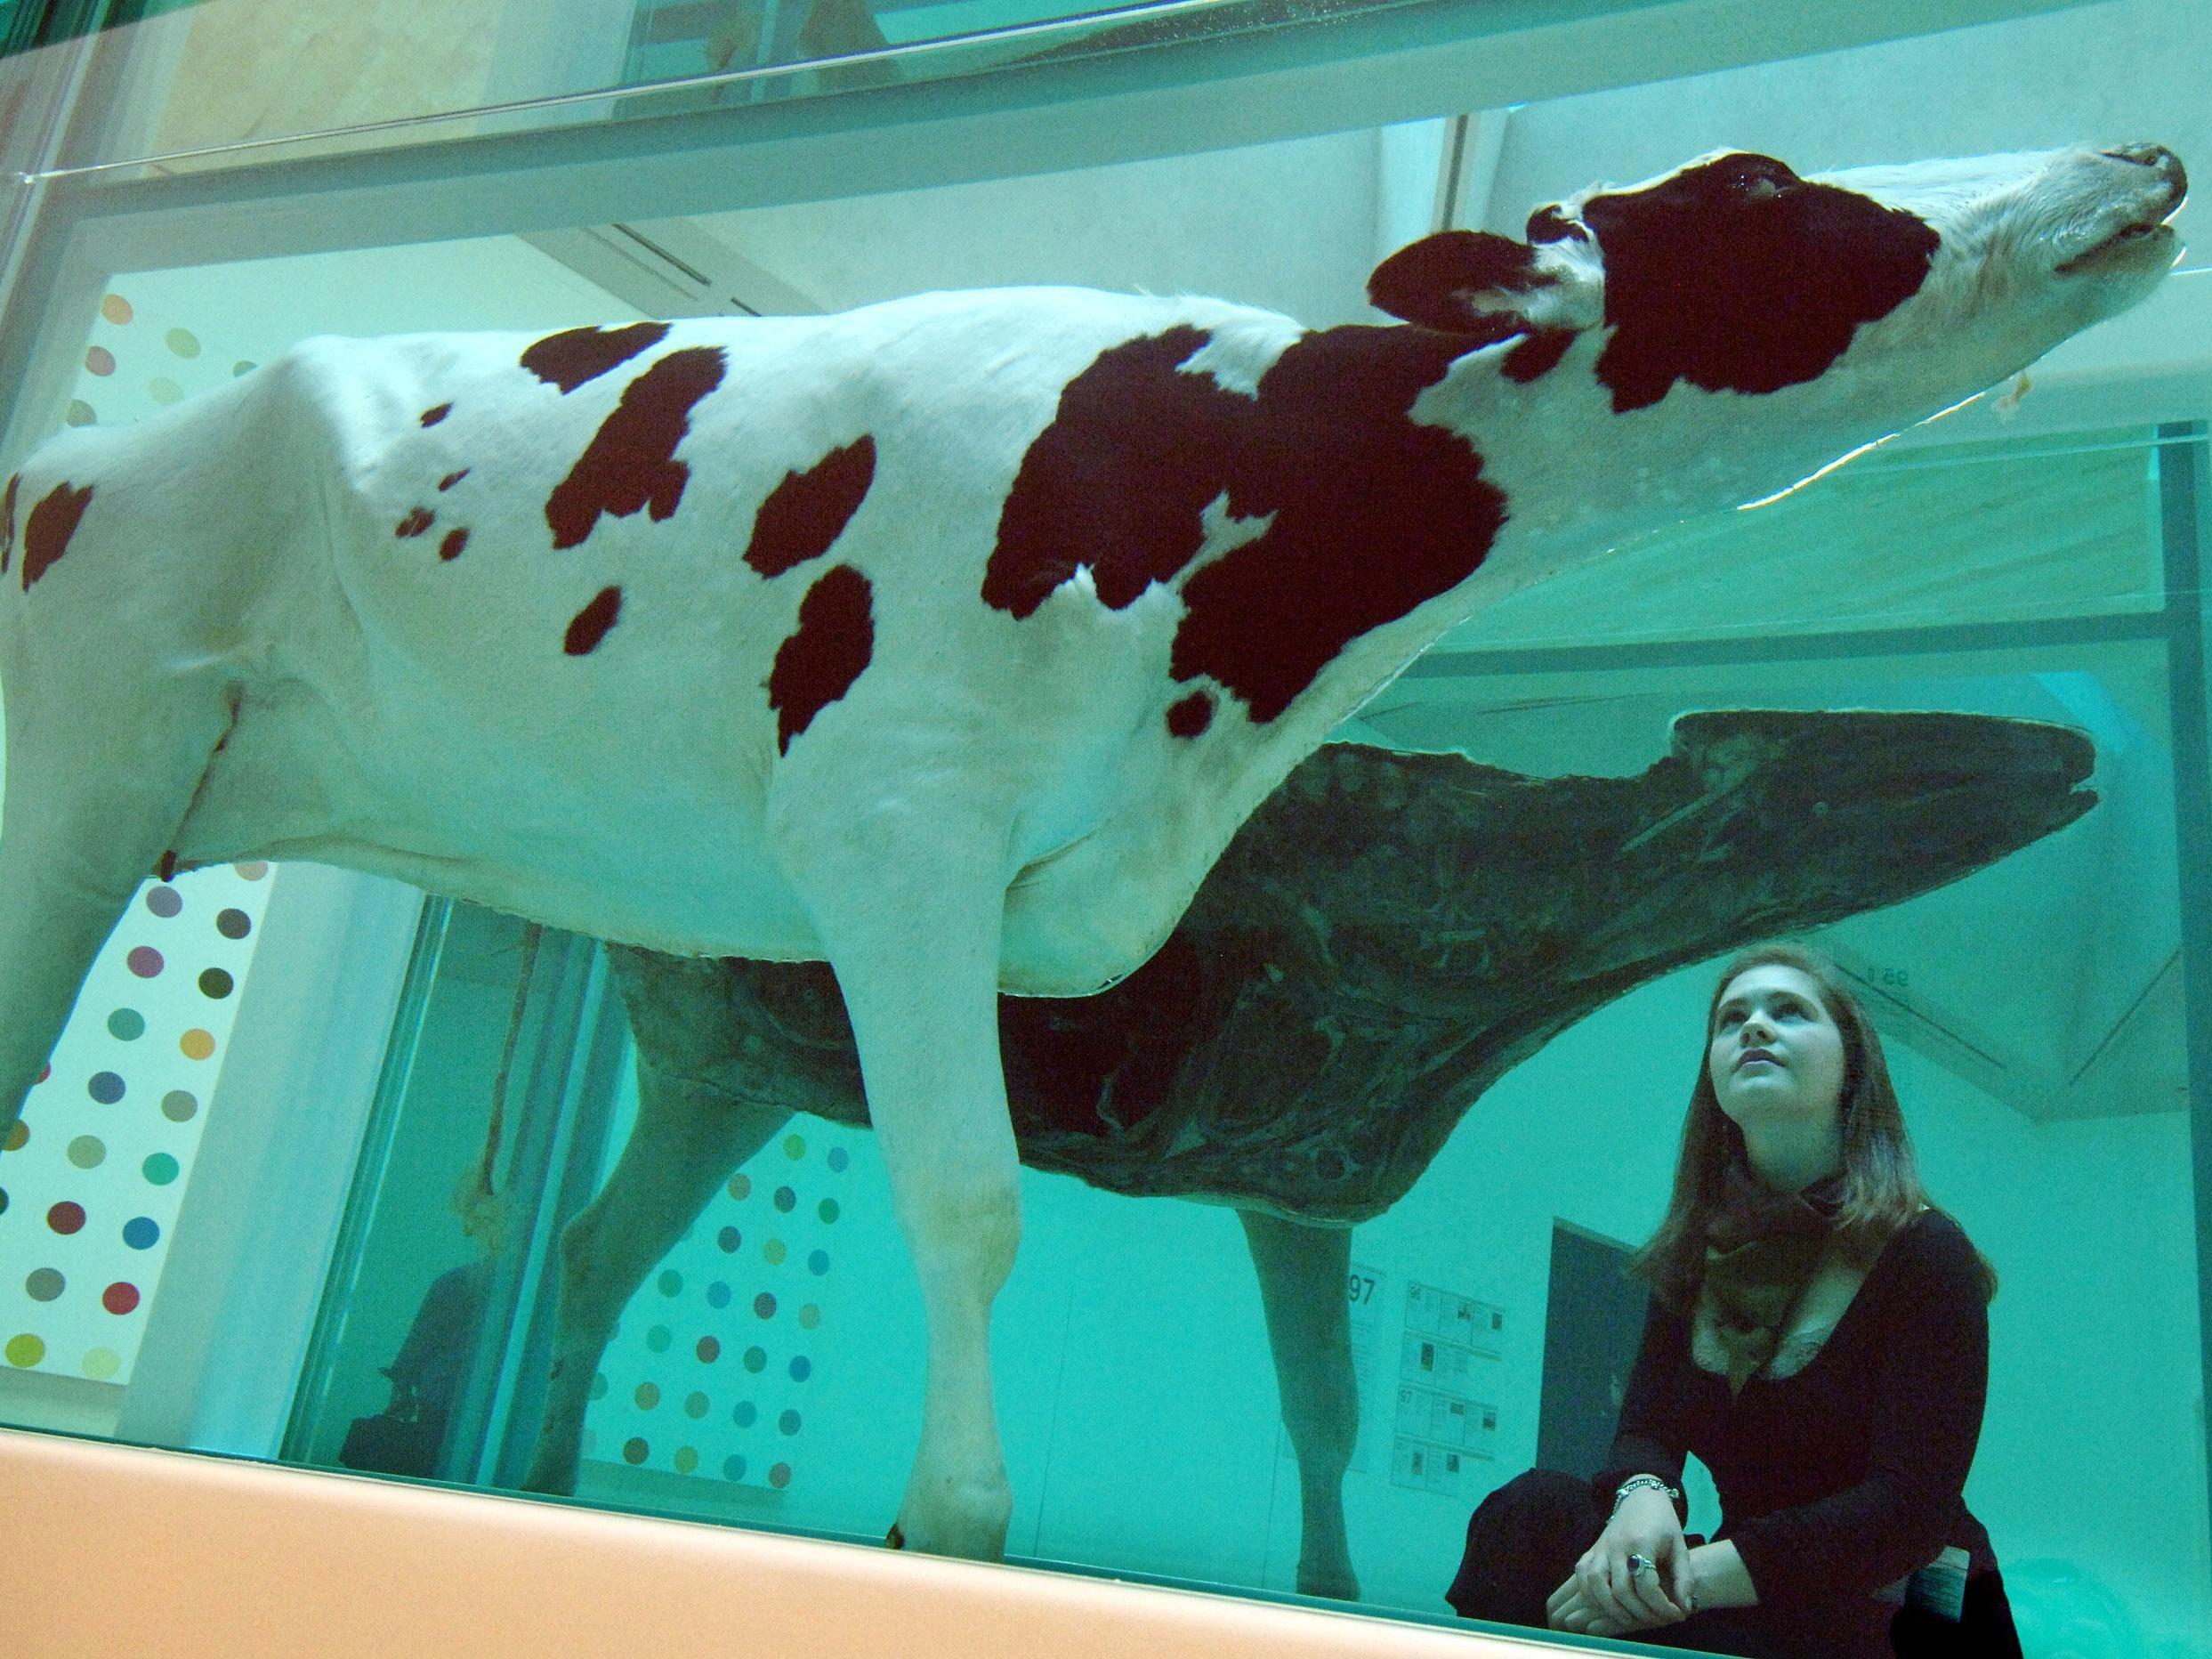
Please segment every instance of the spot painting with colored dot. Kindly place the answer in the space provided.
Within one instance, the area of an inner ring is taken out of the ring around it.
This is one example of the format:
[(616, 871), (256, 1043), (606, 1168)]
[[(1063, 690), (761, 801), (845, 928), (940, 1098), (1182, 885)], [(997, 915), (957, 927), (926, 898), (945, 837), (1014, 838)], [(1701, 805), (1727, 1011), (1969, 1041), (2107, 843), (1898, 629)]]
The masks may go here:
[[(20, 1267), (0, 1283), (0, 1346), (12, 1367), (121, 1385), (129, 1381), (164, 1264), (237, 1006), (247, 995), (260, 917), (271, 890), (265, 864), (252, 877), (237, 867), (217, 867), (145, 883), (85, 981), (75, 1016), (26, 1104), (25, 1117), (0, 1140), (0, 1260)], [(104, 327), (125, 331), (145, 324), (133, 312), (120, 324), (104, 312)]]

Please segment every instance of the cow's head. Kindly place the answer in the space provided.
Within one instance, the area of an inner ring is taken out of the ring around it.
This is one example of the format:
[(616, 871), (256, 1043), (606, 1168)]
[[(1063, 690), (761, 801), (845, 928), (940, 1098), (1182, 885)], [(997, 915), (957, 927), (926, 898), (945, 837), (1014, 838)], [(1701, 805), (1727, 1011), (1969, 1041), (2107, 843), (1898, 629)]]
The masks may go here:
[(2182, 163), (2161, 146), (2134, 145), (1865, 168), (1809, 178), (1764, 155), (1718, 152), (1635, 188), (1596, 187), (1533, 214), (1523, 242), (1484, 232), (1448, 232), (1409, 246), (1376, 270), (1369, 294), (1383, 310), (1427, 327), (1495, 336), (1508, 319), (1545, 348), (1521, 347), (1522, 379), (1549, 372), (1578, 336), (1601, 329), (1602, 348), (1576, 357), (1624, 415), (1699, 393), (1769, 394), (1820, 383), (1818, 407), (1829, 416), (1901, 425), (2003, 380), (2073, 333), (2143, 298), (2177, 256), (2169, 219), (2187, 188)]

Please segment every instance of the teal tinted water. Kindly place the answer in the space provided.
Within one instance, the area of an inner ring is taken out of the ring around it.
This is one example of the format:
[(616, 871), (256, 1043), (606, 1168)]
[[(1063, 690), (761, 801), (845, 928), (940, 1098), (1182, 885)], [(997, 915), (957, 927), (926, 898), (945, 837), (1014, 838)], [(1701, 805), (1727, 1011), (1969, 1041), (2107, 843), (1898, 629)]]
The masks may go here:
[[(1314, 859), (1249, 872), (1215, 923), (1267, 935), (1167, 967), (1119, 1026), (1065, 1017), (1021, 1050), (1034, 1079), (1049, 1060), (1087, 1086), (1028, 1125), (1042, 1163), (1024, 1178), (1024, 1244), (996, 1319), (997, 1403), (1015, 1497), (1009, 1552), (1084, 1570), (1158, 1575), (1257, 1593), (1296, 1591), (1308, 1523), (1246, 1231), (1227, 1205), (1104, 1188), (1142, 1186), (1149, 1169), (1201, 1196), (1306, 1202), (1334, 1224), (1305, 1259), (1335, 1299), (1358, 1384), (1351, 1465), (1342, 1484), (1348, 1561), (1370, 1606), (1441, 1614), (1469, 1509), (1538, 1462), (1586, 1458), (1620, 1382), (1615, 1264), (1659, 1219), (1694, 1064), (1711, 957), (1728, 942), (1809, 928), (1861, 987), (1886, 1045), (1931, 1191), (1991, 1258), (2004, 1283), (1992, 1312), (1990, 1404), (1967, 1500), (1990, 1529), (2031, 1652), (2191, 1654), (2211, 1645), (2189, 991), (2208, 895), (2201, 586), (2192, 562), (2206, 476), (2200, 276), (2044, 367), (2008, 421), (1982, 407), (1755, 513), (1724, 514), (1516, 595), (1444, 643), (1338, 734), (1369, 749), (1463, 756), (1450, 810), (1408, 805), (1443, 789), (1370, 757), (1296, 795)], [(529, 1474), (553, 1345), (562, 1226), (607, 1180), (639, 1116), (619, 988), (593, 950), (507, 919), (436, 906), (418, 931), (351, 933), (304, 870), (154, 884), (0, 1185), (1, 1416), (513, 1487)], [(1530, 60), (1529, 102), (1461, 130), (1364, 128), (1223, 151), (1199, 130), (1136, 147), (1190, 152), (1057, 174), (698, 214), (683, 257), (764, 308), (833, 307), (940, 285), (1071, 280), (1261, 301), (1318, 324), (1372, 320), (1359, 283), (1377, 253), (1430, 226), (1441, 181), (1460, 222), (1514, 231), (1529, 206), (1596, 178), (1636, 178), (1716, 144), (1748, 143), (1813, 166), (2071, 142), (2154, 138), (2212, 156), (2182, 5), (2130, 4), (1723, 72), (1666, 31), (1645, 43), (1640, 86), (1586, 91), (1578, 71)], [(836, 1018), (818, 982), (756, 988), (750, 1013), (708, 1000), (663, 1040), (689, 1037), (765, 1098), (747, 1122), (716, 1121), (703, 1209), (666, 1198), (660, 1214), (681, 1237), (638, 1260), (635, 1289), (582, 1387), (582, 1501), (879, 1538), (895, 1514), (919, 1426), (920, 1307), (872, 1137), (852, 1119)], [(558, 239), (403, 242), (111, 274), (99, 295), (64, 295), (75, 425), (138, 420), (325, 330), (554, 327), (658, 311), (696, 291), (625, 280)], [(1804, 727), (1794, 748), (1741, 724), (1690, 727), (1682, 759), (1638, 785), (1685, 711), (1935, 711), (2083, 733), (2098, 802), (2077, 820), (2071, 782), (2007, 769), (2009, 728)], [(284, 1040), (307, 1059), (272, 1085), (256, 1050), (232, 1068), (231, 1012), (310, 981), (335, 988), (322, 1004), (294, 997)], [(198, 1156), (221, 1080), (234, 1112), (260, 1110), (276, 1148), (252, 1169)], [(474, 1232), (455, 1210), (481, 1157), (503, 1068), (502, 1204)], [(1524, 1055), (1507, 1041), (1452, 1056), (1436, 1033), (1500, 1032), (1505, 991), (1562, 1023)], [(1218, 1065), (1176, 1095), (1161, 1078), (1183, 1013), (1211, 1009)], [(216, 1307), (205, 1350), (184, 1356), (151, 1308), (198, 1295)], [(1635, 938), (1635, 971), (1591, 987), (1569, 979), (1586, 951)], [(1268, 869), (1308, 884), (1320, 922), (1270, 909)], [(236, 1234), (230, 1253), (165, 1279), (167, 1248)], [(299, 922), (265, 975), (253, 971), (292, 881)], [(1740, 860), (1757, 823), (1795, 826), (1789, 857)], [(1408, 1101), (1428, 1128), (1397, 1138), (1352, 1134)], [(316, 247), (375, 235), (331, 205)], [(1945, 838), (1987, 830), (1986, 859), (1966, 859)], [(1710, 1485), (1691, 1479), (1693, 1526), (1710, 1527)]]

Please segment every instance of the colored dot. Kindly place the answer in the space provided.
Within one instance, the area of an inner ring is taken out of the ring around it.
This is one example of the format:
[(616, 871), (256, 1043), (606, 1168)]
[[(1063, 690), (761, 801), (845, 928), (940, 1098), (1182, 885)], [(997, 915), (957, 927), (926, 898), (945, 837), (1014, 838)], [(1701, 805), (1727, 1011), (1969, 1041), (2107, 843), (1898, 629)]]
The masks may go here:
[(780, 1432), (787, 1436), (795, 1435), (801, 1428), (801, 1414), (795, 1410), (787, 1409), (780, 1414), (778, 1424)]
[(151, 1248), (160, 1238), (160, 1226), (151, 1218), (142, 1216), (133, 1218), (125, 1224), (122, 1231), (122, 1238), (128, 1248), (141, 1250)]
[(71, 399), (69, 402), (65, 413), (65, 422), (71, 426), (83, 426), (93, 425), (97, 420), (96, 411), (93, 406), (80, 399)]
[(111, 1011), (107, 1022), (107, 1028), (110, 1035), (119, 1040), (127, 1041), (134, 1040), (142, 1036), (146, 1028), (146, 1022), (141, 1014), (132, 1008), (118, 1008)]
[(626, 1441), (623, 1446), (623, 1456), (626, 1461), (633, 1466), (643, 1464), (650, 1450), (647, 1441), (641, 1437), (634, 1437)]
[(164, 338), (170, 351), (181, 358), (190, 359), (198, 357), (201, 350), (200, 343), (191, 332), (182, 328), (175, 328), (169, 330)]
[(660, 1391), (656, 1384), (648, 1381), (639, 1384), (634, 1394), (634, 1404), (642, 1410), (651, 1410), (657, 1407), (660, 1399)]
[(242, 360), (234, 363), (231, 372), (234, 377), (241, 376), (253, 371), (257, 366), (254, 361)]
[(752, 1427), (757, 1420), (757, 1407), (750, 1401), (739, 1402), (732, 1412), (732, 1422), (740, 1428)]
[[(245, 911), (235, 908), (226, 908), (218, 913), (215, 922), (216, 930), (224, 937), (235, 941), (246, 937), (251, 930), (251, 919)], [(242, 875), (244, 867), (239, 867)]]
[(681, 1475), (689, 1475), (696, 1469), (698, 1462), (698, 1454), (696, 1449), (686, 1446), (678, 1449), (673, 1459), (674, 1470)]
[(721, 1351), (718, 1339), (711, 1335), (700, 1337), (695, 1347), (695, 1352), (698, 1360), (705, 1364), (717, 1362)]
[(149, 381), (148, 389), (149, 396), (157, 405), (167, 406), (178, 402), (184, 395), (182, 387), (175, 381), (166, 376), (157, 376)]
[(106, 1380), (117, 1375), (120, 1368), (120, 1356), (113, 1350), (103, 1347), (89, 1349), (83, 1359), (82, 1369), (85, 1377), (97, 1380)]
[(110, 1072), (101, 1072), (93, 1075), (87, 1081), (87, 1093), (93, 1101), (104, 1105), (111, 1105), (120, 1100), (125, 1093), (125, 1083), (119, 1074)]
[(104, 347), (95, 345), (88, 349), (85, 360), (86, 369), (94, 376), (112, 376), (117, 365), (113, 353)]
[(145, 896), (146, 908), (154, 915), (165, 919), (174, 918), (180, 913), (182, 908), (182, 896), (175, 887), (163, 883), (150, 886)]
[(102, 1305), (109, 1314), (117, 1315), (127, 1315), (140, 1305), (141, 1294), (136, 1286), (125, 1282), (117, 1282), (108, 1286), (101, 1295)]
[(827, 1165), (832, 1171), (841, 1173), (847, 1168), (850, 1161), (848, 1152), (843, 1147), (836, 1147), (829, 1152), (827, 1158)]
[(741, 1455), (732, 1454), (725, 1459), (723, 1468), (723, 1478), (732, 1482), (739, 1482), (744, 1479), (747, 1467), (745, 1458)]
[(19, 1368), (28, 1368), (38, 1364), (44, 1356), (45, 1346), (42, 1339), (31, 1333), (23, 1333), (12, 1338), (6, 1344), (4, 1354), (9, 1364)]
[(759, 1373), (765, 1370), (766, 1357), (765, 1349), (758, 1346), (748, 1347), (743, 1356), (742, 1362), (747, 1372)]
[(681, 1273), (674, 1269), (663, 1270), (658, 1280), (658, 1287), (663, 1297), (673, 1297), (681, 1293), (683, 1282)]
[(235, 872), (243, 879), (249, 881), (259, 881), (264, 878), (268, 873), (270, 866), (264, 861), (247, 861), (234, 865)]
[(840, 1207), (834, 1198), (824, 1198), (818, 1206), (818, 1215), (824, 1224), (834, 1224), (838, 1218), (841, 1212)]
[(215, 1045), (213, 1034), (201, 1028), (194, 1028), (186, 1032), (180, 1040), (180, 1049), (188, 1058), (198, 1061), (210, 1057), (214, 1050)]
[(780, 1266), (787, 1258), (787, 1247), (782, 1240), (771, 1238), (763, 1246), (763, 1259), (771, 1266)]
[(174, 1090), (165, 1095), (161, 1104), (163, 1115), (174, 1122), (190, 1121), (199, 1107), (196, 1097), (188, 1091)]
[(769, 1476), (770, 1485), (776, 1489), (781, 1489), (788, 1485), (792, 1477), (792, 1470), (787, 1463), (779, 1462), (771, 1467)]
[(739, 1229), (732, 1226), (724, 1226), (717, 1234), (717, 1246), (725, 1253), (733, 1253), (741, 1246), (742, 1235)]
[(753, 1306), (756, 1315), (764, 1320), (772, 1317), (776, 1310), (776, 1299), (772, 1293), (764, 1291), (755, 1297)]
[(47, 1224), (54, 1233), (63, 1235), (74, 1234), (85, 1226), (86, 1218), (84, 1207), (73, 1202), (64, 1201), (53, 1205), (47, 1213)]
[(706, 1299), (710, 1307), (717, 1309), (727, 1308), (731, 1299), (731, 1287), (725, 1283), (717, 1281), (710, 1283), (706, 1294)]
[(787, 1136), (782, 1143), (782, 1149), (787, 1158), (793, 1161), (803, 1159), (805, 1150), (805, 1141), (802, 1135), (794, 1133)]
[(96, 1137), (87, 1135), (75, 1137), (68, 1145), (67, 1154), (69, 1162), (79, 1169), (89, 1169), (99, 1167), (106, 1159), (107, 1149), (103, 1142)]
[(28, 1141), (29, 1134), (28, 1125), (20, 1119), (0, 1138), (0, 1150), (13, 1151), (20, 1149)]
[(821, 1312), (819, 1306), (810, 1303), (803, 1306), (799, 1312), (798, 1322), (802, 1329), (811, 1330), (818, 1328), (821, 1321)]
[(157, 1153), (148, 1156), (142, 1166), (143, 1177), (151, 1185), (165, 1186), (174, 1183), (180, 1172), (180, 1167), (176, 1159), (168, 1153)]
[(751, 1186), (750, 1178), (742, 1173), (732, 1175), (727, 1186), (729, 1195), (734, 1200), (742, 1202), (749, 1196)]
[(160, 975), (164, 967), (164, 959), (159, 951), (149, 946), (141, 946), (133, 949), (126, 957), (126, 966), (131, 973), (141, 978), (151, 978)]
[(776, 1210), (782, 1213), (789, 1213), (796, 1207), (796, 1194), (790, 1186), (781, 1186), (775, 1190), (772, 1202)]
[(230, 995), (235, 983), (231, 975), (221, 968), (212, 967), (202, 972), (198, 980), (198, 988), (203, 995), (212, 999), (222, 999)]
[(673, 1338), (670, 1329), (665, 1325), (655, 1325), (649, 1330), (646, 1339), (646, 1345), (650, 1351), (657, 1354), (667, 1352), (672, 1344)]
[(818, 1249), (810, 1253), (807, 1263), (810, 1272), (817, 1276), (826, 1275), (829, 1269), (830, 1260), (827, 1251)]
[(603, 1372), (595, 1372), (588, 1393), (591, 1400), (595, 1401), (604, 1398), (609, 1391), (609, 1383)]
[(683, 1409), (686, 1415), (695, 1420), (703, 1418), (709, 1408), (709, 1398), (704, 1392), (693, 1391), (686, 1396)]
[(134, 313), (132, 304), (119, 294), (109, 293), (103, 297), (101, 308), (101, 315), (109, 321), (118, 326), (128, 325), (133, 320)]
[(811, 1362), (805, 1356), (796, 1356), (789, 1363), (789, 1374), (794, 1381), (803, 1382), (811, 1376)]
[(62, 1294), (67, 1285), (63, 1274), (53, 1268), (39, 1268), (29, 1274), (25, 1280), (25, 1291), (32, 1299), (42, 1302), (52, 1301)]

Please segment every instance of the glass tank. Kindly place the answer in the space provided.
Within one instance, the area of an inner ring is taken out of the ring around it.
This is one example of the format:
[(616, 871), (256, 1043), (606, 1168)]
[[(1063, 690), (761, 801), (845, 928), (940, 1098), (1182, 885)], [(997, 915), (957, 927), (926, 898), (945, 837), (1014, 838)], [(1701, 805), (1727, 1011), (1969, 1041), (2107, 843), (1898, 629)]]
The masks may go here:
[[(2212, 759), (2201, 566), (2212, 473), (2212, 285), (2193, 247), (2153, 293), (1963, 405), (1801, 483), (1602, 539), (1602, 554), (1494, 595), (1373, 692), (1241, 823), (1157, 953), (1099, 996), (1003, 998), (997, 1035), (1021, 1169), (1019, 1252), (989, 1313), (989, 1389), (1010, 1490), (1005, 1560), (1446, 1623), (1477, 1509), (1538, 1469), (1613, 1493), (1655, 1302), (1631, 1264), (1667, 1216), (1722, 964), (1776, 939), (1812, 945), (1877, 1032), (1927, 1198), (1991, 1267), (1985, 1393), (1964, 1485), (2026, 1654), (2079, 1658), (2212, 1652), (2212, 1527), (2200, 1188), (2212, 1115)], [(1367, 279), (1394, 251), (1440, 231), (1523, 239), (1532, 210), (1724, 150), (1775, 156), (1802, 175), (1885, 163), (2153, 142), (2212, 167), (2211, 20), (2184, 0), (1919, 5), (1780, 20), (1758, 5), (1182, 4), (1108, 9), (844, 2), (286, 11), (214, 0), (86, 20), (4, 7), (11, 198), (1, 358), (10, 471), (52, 433), (174, 420), (319, 336), (623, 328), (659, 319), (814, 316), (932, 291), (1057, 285), (1257, 304), (1318, 330), (1385, 325)], [(926, 1307), (835, 975), (824, 962), (667, 954), (307, 856), (155, 870), (130, 900), (0, 1155), (0, 1423), (868, 1542), (894, 1532), (923, 1432)], [(1853, 1291), (1809, 1324), (1803, 1269), (1766, 1334), (1845, 1350)], [(1744, 1528), (1697, 1454), (1675, 1469), (1687, 1534)], [(1558, 446), (1560, 473), (1605, 479), (1642, 463), (1633, 438)], [(1882, 1593), (1923, 1611), (1943, 1601), (1942, 1550)], [(1724, 1404), (1791, 1386), (1781, 1347)], [(654, 846), (604, 881), (650, 880)], [(1553, 434), (1533, 377), (1527, 430)]]

